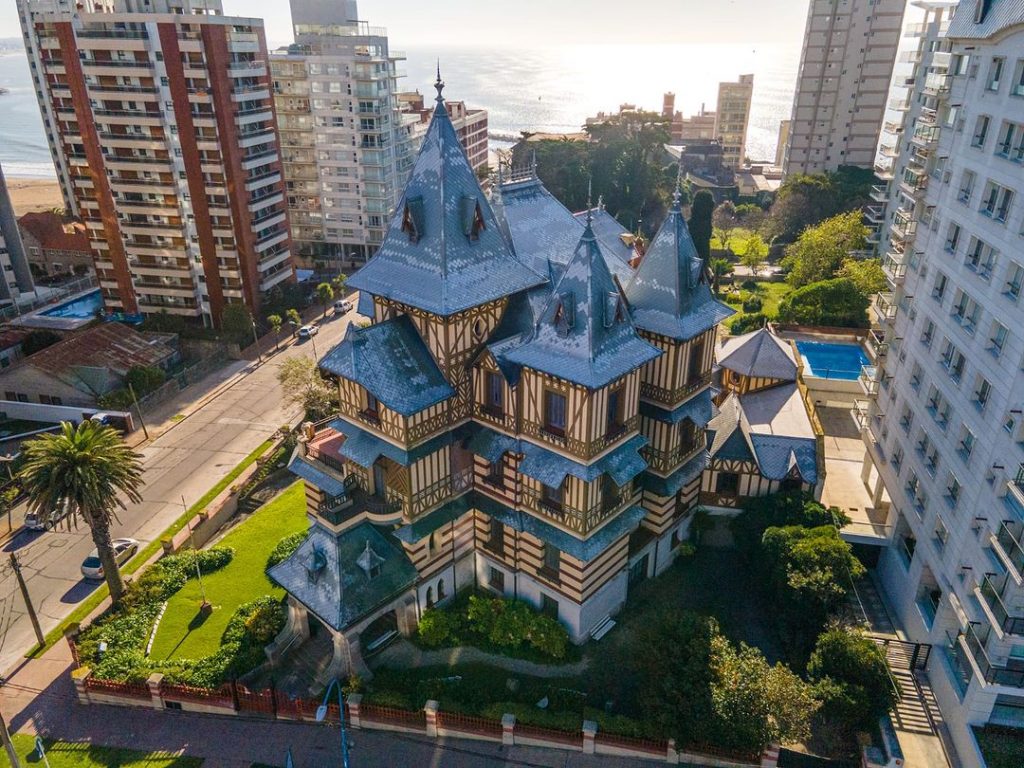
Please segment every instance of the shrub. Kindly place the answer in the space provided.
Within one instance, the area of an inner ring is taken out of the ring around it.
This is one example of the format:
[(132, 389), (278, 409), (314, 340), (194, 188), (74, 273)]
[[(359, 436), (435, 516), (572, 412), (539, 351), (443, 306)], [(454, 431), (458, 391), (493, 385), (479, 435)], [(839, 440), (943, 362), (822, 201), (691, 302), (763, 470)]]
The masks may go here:
[(509, 648), (516, 648), (528, 640), (537, 616), (532, 609), (523, 602), (517, 601), (494, 600), (496, 615), (488, 636), (491, 642), (499, 646)]
[(761, 312), (763, 305), (763, 303), (760, 297), (756, 296), (750, 296), (743, 301), (742, 306), (743, 312), (750, 313)]
[(740, 335), (764, 327), (767, 321), (767, 317), (762, 312), (756, 312), (749, 314), (742, 314), (733, 319), (729, 326), (730, 332), (734, 335)]
[(756, 291), (758, 287), (758, 282), (748, 279), (743, 281), (740, 285), (741, 288), (748, 291)]
[(823, 714), (829, 719), (849, 729), (868, 729), (895, 704), (894, 688), (884, 651), (862, 632), (834, 625), (819, 636), (807, 668), (809, 678), (817, 684), (819, 698), (823, 703)]
[(542, 615), (534, 617), (533, 625), (529, 631), (529, 642), (537, 650), (555, 659), (561, 659), (565, 657), (569, 640), (567, 631), (557, 620), (547, 616)]
[(280, 604), (272, 601), (266, 601), (256, 605), (244, 621), (245, 632), (256, 642), (264, 644), (269, 643), (281, 629), (281, 613)]
[(153, 366), (134, 366), (127, 371), (126, 378), (126, 384), (134, 388), (136, 395), (140, 397), (153, 391), (162, 385), (167, 379), (166, 373), (161, 368)]
[(808, 284), (801, 287), (789, 294), (780, 302), (778, 316), (780, 322), (793, 324), (844, 327), (867, 327), (867, 311), (869, 301), (851, 280), (846, 278), (837, 278)]
[(451, 612), (438, 608), (431, 608), (424, 611), (418, 623), (418, 636), (421, 642), (430, 647), (441, 647), (459, 644), (458, 630), (459, 624), (457, 617)]
[(266, 565), (266, 571), (289, 558), (299, 547), (308, 535), (308, 531), (300, 531), (282, 538), (274, 548), (268, 557)]

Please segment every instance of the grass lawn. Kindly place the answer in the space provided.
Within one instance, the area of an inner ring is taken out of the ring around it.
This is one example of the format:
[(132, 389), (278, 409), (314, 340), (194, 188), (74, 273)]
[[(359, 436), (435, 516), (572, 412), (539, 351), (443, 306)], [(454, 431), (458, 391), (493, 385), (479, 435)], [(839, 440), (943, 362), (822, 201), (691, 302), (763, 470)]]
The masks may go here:
[[(145, 753), (131, 750), (102, 747), (87, 743), (72, 743), (43, 739), (44, 747), (51, 768), (200, 768), (203, 762), (201, 758), (178, 756), (167, 753)], [(23, 765), (43, 765), (42, 760), (35, 758), (35, 737), (23, 734), (15, 734), (12, 739)], [(10, 764), (5, 751), (0, 749), (0, 767), (7, 768)]]
[(307, 528), (304, 488), (302, 481), (296, 481), (282, 494), (239, 524), (216, 545), (234, 548), (234, 557), (228, 566), (202, 579), (207, 599), (215, 608), (205, 621), (198, 621), (198, 609), (202, 599), (198, 580), (192, 579), (169, 600), (151, 651), (152, 659), (198, 659), (216, 652), (228, 622), (239, 606), (263, 595), (283, 596), (283, 591), (271, 583), (264, 571), (267, 559), (274, 546), (284, 537)]
[[(729, 243), (730, 249), (736, 257), (744, 256), (746, 250), (745, 244), (747, 239), (752, 233), (752, 231), (741, 227), (736, 227), (732, 232), (729, 238)], [(711, 241), (711, 248), (715, 250), (724, 250), (723, 246), (717, 235), (713, 235)]]
[(1024, 735), (1008, 730), (975, 728), (974, 733), (988, 768), (1020, 768), (1024, 763)]
[[(769, 319), (773, 319), (777, 316), (779, 304), (784, 297), (793, 291), (793, 287), (786, 282), (756, 282), (756, 288), (751, 293), (759, 297), (762, 302), (762, 311)], [(720, 297), (742, 314), (742, 301), (729, 299), (727, 292)], [(739, 289), (740, 280), (734, 277), (735, 286)]]
[[(144, 548), (121, 568), (122, 574), (130, 575), (144, 565), (162, 545), (161, 540), (181, 530), (191, 518), (201, 511), (218, 495), (232, 483), (249, 466), (268, 450), (274, 442), (267, 440), (255, 449), (175, 521), (162, 535), (157, 537)], [(26, 656), (33, 657), (52, 647), (55, 643), (63, 638), (65, 629), (73, 624), (83, 622), (109, 595), (108, 587), (103, 583), (54, 629), (45, 636), (45, 644), (30, 651)]]

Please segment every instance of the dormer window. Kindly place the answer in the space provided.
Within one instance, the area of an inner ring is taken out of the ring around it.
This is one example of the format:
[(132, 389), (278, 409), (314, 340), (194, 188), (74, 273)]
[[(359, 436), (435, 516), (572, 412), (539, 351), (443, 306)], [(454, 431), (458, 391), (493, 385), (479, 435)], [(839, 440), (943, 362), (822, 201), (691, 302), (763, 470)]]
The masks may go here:
[(553, 318), (553, 323), (558, 333), (565, 337), (573, 327), (574, 321), (574, 314), (575, 304), (573, 295), (570, 291), (559, 295)]
[(326, 567), (327, 563), (327, 559), (326, 555), (322, 549), (318, 547), (314, 547), (306, 558), (304, 564), (306, 570), (309, 583), (316, 584)]
[(356, 563), (370, 581), (381, 574), (384, 558), (377, 554), (371, 546), (368, 539), (364, 550), (357, 559)]
[(461, 211), (461, 219), (463, 231), (468, 240), (472, 242), (478, 239), (480, 232), (486, 228), (479, 202), (474, 196), (462, 196), (460, 205)]
[(614, 325), (621, 322), (625, 319), (624, 307), (619, 293), (615, 292), (611, 292), (606, 295), (604, 325), (606, 328), (610, 328)]
[(419, 196), (406, 198), (403, 216), (401, 230), (408, 234), (410, 242), (415, 243), (419, 242), (424, 232), (424, 220), (423, 199)]

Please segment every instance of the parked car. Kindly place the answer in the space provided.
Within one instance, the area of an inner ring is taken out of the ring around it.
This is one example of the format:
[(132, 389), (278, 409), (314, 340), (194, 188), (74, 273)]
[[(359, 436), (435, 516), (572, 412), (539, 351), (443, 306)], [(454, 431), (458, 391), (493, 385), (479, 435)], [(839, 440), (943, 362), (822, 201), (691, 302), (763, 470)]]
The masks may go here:
[(310, 338), (318, 334), (319, 328), (314, 325), (303, 325), (298, 332), (298, 337), (302, 339)]
[(30, 530), (37, 531), (42, 531), (52, 528), (66, 516), (68, 511), (67, 502), (65, 501), (60, 503), (56, 509), (41, 511), (31, 511), (27, 512), (24, 523), (25, 527)]
[[(119, 538), (112, 540), (116, 561), (120, 567), (139, 551), (139, 542), (131, 538)], [(104, 579), (104, 571), (96, 549), (93, 549), (91, 553), (86, 557), (81, 566), (81, 571), (84, 578), (89, 579)]]
[(347, 299), (340, 299), (342, 300), (335, 301), (333, 306), (335, 314), (345, 314), (352, 310), (353, 306), (351, 302)]

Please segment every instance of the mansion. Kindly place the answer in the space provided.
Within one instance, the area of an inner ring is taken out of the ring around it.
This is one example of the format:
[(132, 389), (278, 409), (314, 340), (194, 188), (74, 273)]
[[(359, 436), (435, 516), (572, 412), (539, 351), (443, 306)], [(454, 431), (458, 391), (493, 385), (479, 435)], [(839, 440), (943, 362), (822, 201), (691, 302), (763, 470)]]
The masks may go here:
[[(339, 384), (340, 408), (335, 417), (307, 427), (289, 467), (305, 481), (311, 532), (296, 553), (270, 570), (270, 576), (288, 592), (290, 641), (307, 637), (314, 622), (334, 638), (334, 660), (322, 677), (368, 672), (362, 659), (398, 633), (410, 634), (424, 610), (472, 587), (523, 600), (560, 620), (577, 644), (610, 630), (633, 585), (666, 569), (687, 532), (708, 462), (707, 426), (716, 414), (712, 388), (718, 324), (734, 312), (714, 297), (681, 212), (679, 196), (641, 257), (630, 234), (602, 210), (573, 215), (544, 188), (534, 171), (499, 180), (488, 199), (479, 185), (448, 116), (439, 80), (437, 105), (407, 186), (377, 254), (348, 283), (359, 291), (358, 310), (371, 324), (349, 326), (345, 339), (320, 360), (321, 371)], [(764, 493), (795, 482), (810, 490), (818, 480), (800, 447), (773, 462), (784, 468), (758, 486)]]

